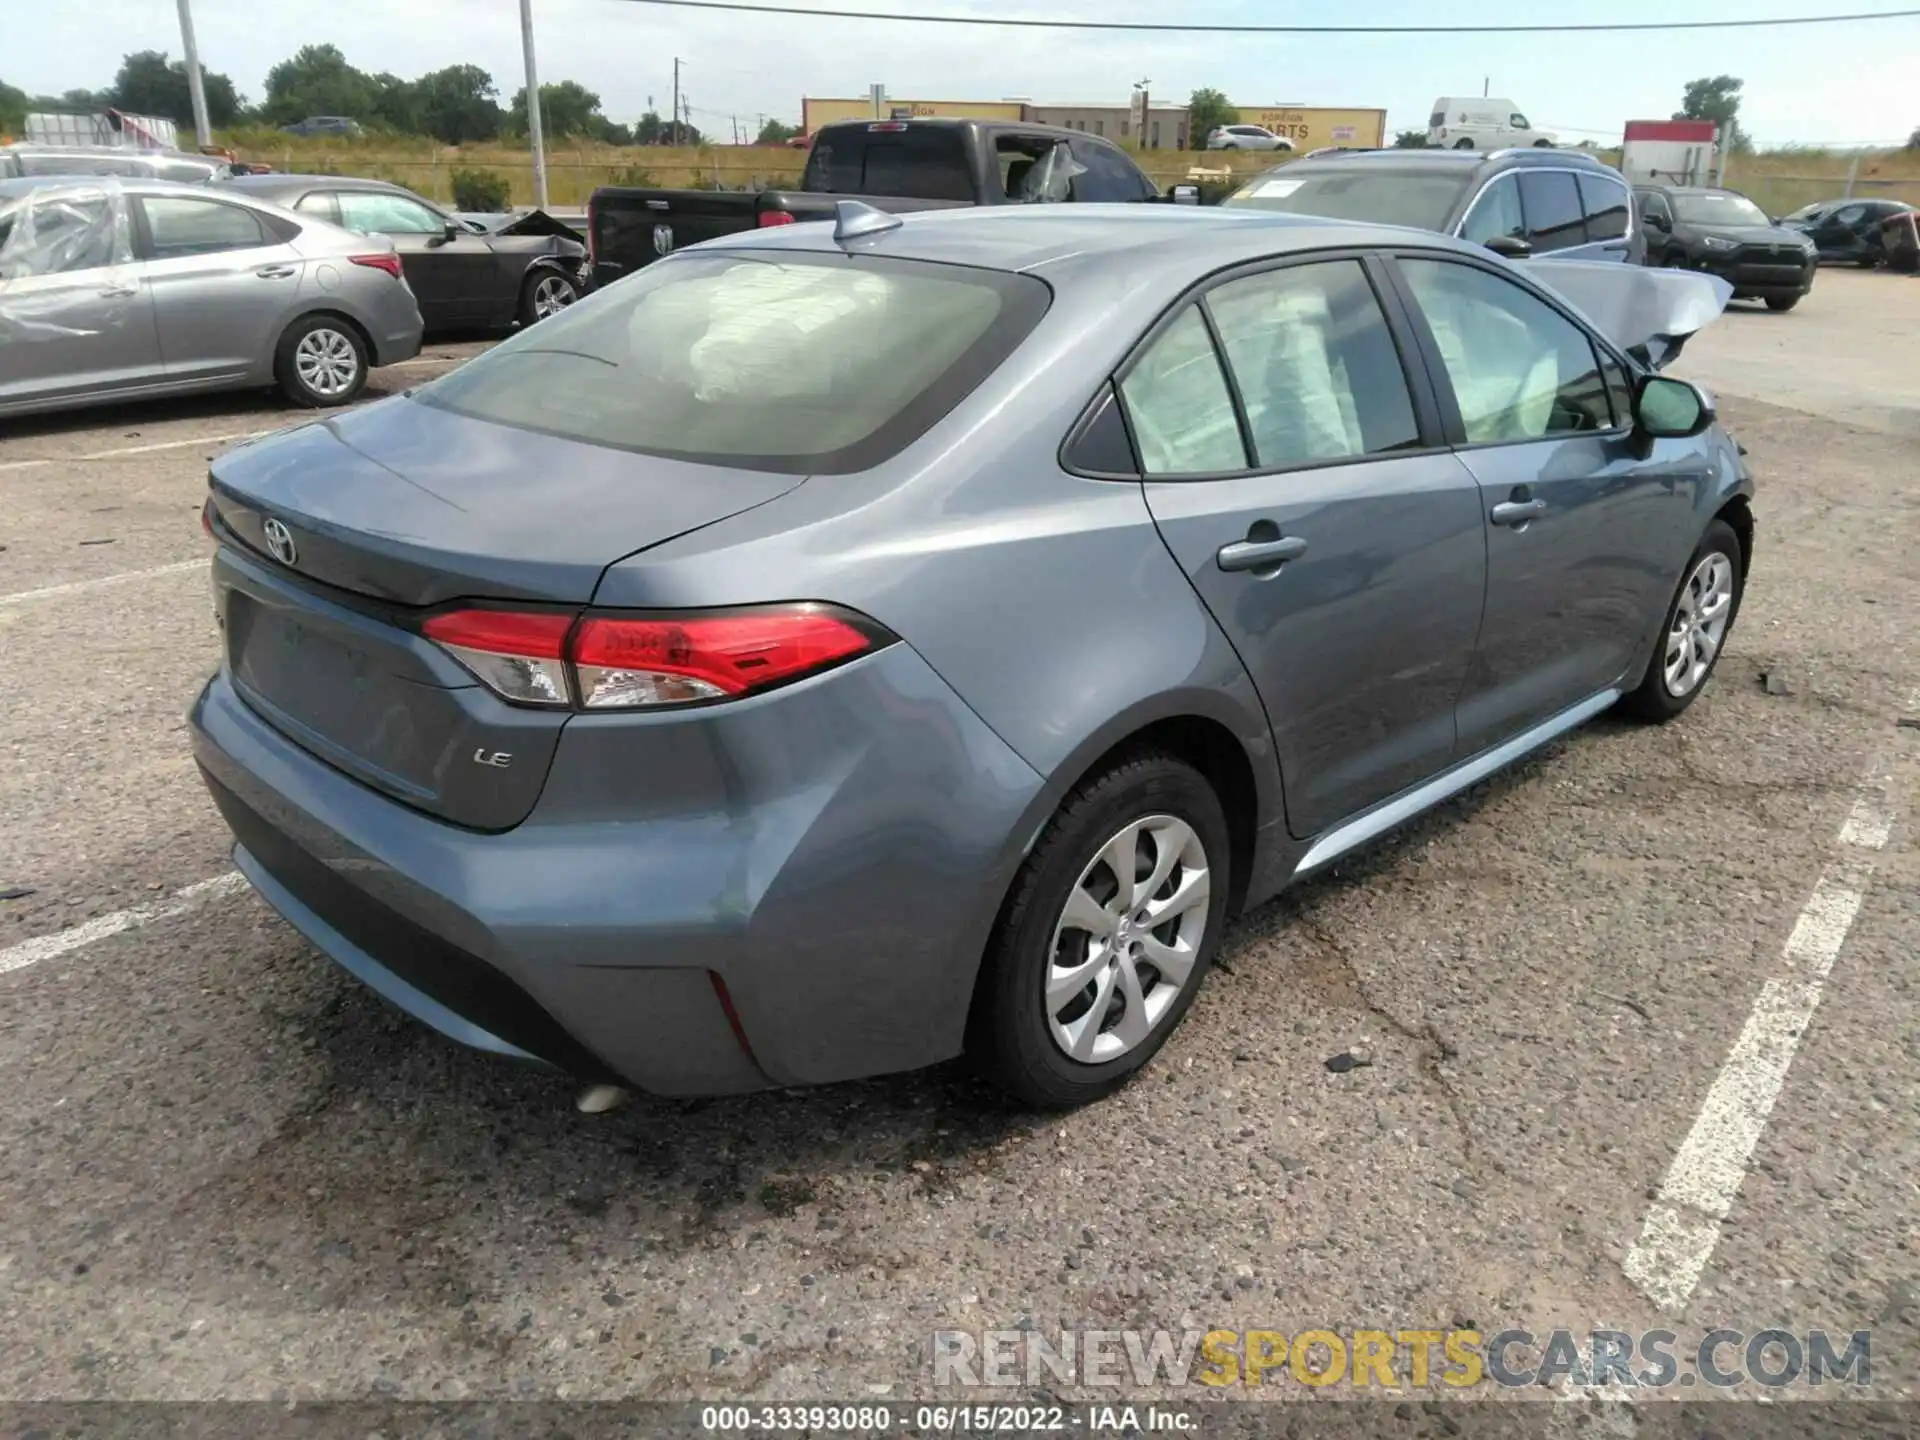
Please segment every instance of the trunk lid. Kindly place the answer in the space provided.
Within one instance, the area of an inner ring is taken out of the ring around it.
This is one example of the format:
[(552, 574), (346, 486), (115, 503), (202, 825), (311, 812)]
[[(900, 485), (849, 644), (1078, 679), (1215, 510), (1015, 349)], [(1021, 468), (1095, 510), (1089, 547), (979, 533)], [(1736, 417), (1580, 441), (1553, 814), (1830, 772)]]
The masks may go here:
[(491, 600), (571, 609), (585, 606), (611, 562), (776, 497), (804, 477), (678, 462), (529, 432), (398, 400), (286, 432), (221, 456), (211, 471), (212, 503), (223, 542), (213, 579), (228, 665), (242, 699), (290, 739), (323, 760), (409, 805), (474, 829), (499, 830), (521, 822), (537, 798), (568, 711), (518, 707), (503, 702), (417, 629), (428, 611), (454, 600)]

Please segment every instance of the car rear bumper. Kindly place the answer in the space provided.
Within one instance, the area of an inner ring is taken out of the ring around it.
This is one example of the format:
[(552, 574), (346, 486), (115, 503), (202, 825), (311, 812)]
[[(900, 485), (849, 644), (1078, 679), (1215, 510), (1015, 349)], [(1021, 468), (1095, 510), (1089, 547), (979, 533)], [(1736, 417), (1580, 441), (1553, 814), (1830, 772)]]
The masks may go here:
[(295, 746), (246, 705), (223, 672), (208, 683), (190, 712), (196, 758), (236, 840), (235, 861), (269, 903), (317, 947), (405, 1011), (469, 1046), (667, 1095), (717, 1094), (907, 1070), (958, 1054), (979, 959), (1043, 784), (907, 646), (899, 645), (794, 687), (730, 705), (672, 741), (663, 717), (575, 717), (556, 755), (541, 800), (525, 824), (500, 835), (461, 830), (377, 793)]

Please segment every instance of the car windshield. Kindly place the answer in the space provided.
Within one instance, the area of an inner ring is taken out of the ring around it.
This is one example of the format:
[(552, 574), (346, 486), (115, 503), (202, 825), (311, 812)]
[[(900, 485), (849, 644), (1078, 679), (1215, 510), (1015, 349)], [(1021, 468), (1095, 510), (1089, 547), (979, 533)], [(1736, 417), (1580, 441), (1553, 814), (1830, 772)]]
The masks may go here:
[(1800, 222), (1811, 221), (1823, 215), (1829, 207), (1825, 203), (1816, 202), (1796, 210), (1784, 217), (1789, 222)]
[(1465, 175), (1446, 175), (1402, 169), (1375, 171), (1336, 170), (1302, 173), (1284, 167), (1250, 181), (1224, 202), (1228, 207), (1258, 209), (1406, 226), (1430, 230), (1442, 230), (1463, 187)]
[(416, 394), (422, 402), (481, 419), (592, 443), (685, 459), (791, 473), (836, 473), (871, 467), (921, 434), (999, 364), (1044, 312), (1051, 293), (1041, 281), (1007, 273), (868, 257), (734, 254), (665, 260), (497, 347)]
[(1717, 194), (1703, 195), (1678, 194), (1673, 197), (1673, 205), (1677, 218), (1685, 222), (1704, 225), (1746, 226), (1751, 225), (1765, 226), (1770, 223), (1766, 214), (1750, 200), (1742, 196)]

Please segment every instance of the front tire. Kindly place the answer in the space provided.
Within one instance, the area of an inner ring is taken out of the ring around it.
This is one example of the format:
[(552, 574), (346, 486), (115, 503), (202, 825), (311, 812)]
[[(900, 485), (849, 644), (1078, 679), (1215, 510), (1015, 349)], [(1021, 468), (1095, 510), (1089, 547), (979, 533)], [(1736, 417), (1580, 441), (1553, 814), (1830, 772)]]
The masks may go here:
[(1460, 150), (1470, 150), (1475, 148), (1474, 141), (1470, 138), (1462, 138), (1454, 143), (1453, 148)]
[(1622, 713), (1648, 722), (1663, 723), (1686, 711), (1705, 687), (1729, 638), (1744, 591), (1741, 550), (1737, 536), (1725, 520), (1714, 519), (1690, 558), (1682, 581), (1669, 606), (1641, 683), (1618, 703)]
[(353, 325), (330, 313), (302, 316), (287, 328), (276, 347), (274, 372), (278, 386), (292, 403), (311, 408), (327, 408), (346, 404), (357, 398), (365, 386), (369, 371), (367, 346)]
[(579, 299), (580, 290), (577, 281), (556, 270), (542, 268), (531, 273), (524, 282), (518, 313), (519, 322), (524, 328), (557, 314)]
[(1212, 960), (1225, 925), (1231, 860), (1228, 829), (1218, 797), (1201, 773), (1169, 754), (1148, 750), (1127, 756), (1085, 780), (1066, 798), (1021, 867), (989, 943), (969, 1022), (968, 1055), (985, 1076), (1031, 1106), (1062, 1110), (1106, 1097), (1147, 1064), (1186, 1014)]
[(1802, 297), (1798, 295), (1791, 296), (1773, 296), (1765, 298), (1765, 304), (1769, 310), (1778, 313), (1790, 311), (1797, 305)]

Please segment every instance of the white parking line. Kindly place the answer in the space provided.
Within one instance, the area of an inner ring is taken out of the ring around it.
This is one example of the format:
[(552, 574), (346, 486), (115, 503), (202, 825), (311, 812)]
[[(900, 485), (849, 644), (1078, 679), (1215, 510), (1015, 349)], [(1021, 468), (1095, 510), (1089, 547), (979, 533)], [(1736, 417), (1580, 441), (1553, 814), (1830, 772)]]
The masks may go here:
[(229, 894), (246, 887), (244, 876), (234, 870), (186, 887), (167, 899), (101, 916), (69, 929), (24, 941), (0, 952), (0, 974), (27, 968), (141, 926), (182, 915), (205, 901)]
[(75, 581), (28, 591), (0, 595), (0, 608), (115, 586), (149, 578), (204, 569), (209, 563), (207, 557), (130, 572), (121, 572), (87, 580)]
[(67, 456), (44, 457), (0, 462), (0, 471), (10, 471), (43, 466), (114, 459), (194, 446), (223, 444), (232, 441), (257, 438), (272, 432), (260, 430), (247, 432), (234, 432), (145, 445), (119, 448)]
[(1882, 759), (1868, 771), (1836, 840), (1840, 851), (1817, 882), (1784, 947), (1785, 972), (1766, 981), (1645, 1216), (1642, 1232), (1622, 1264), (1626, 1276), (1665, 1312), (1682, 1313), (1716, 1247), (1721, 1225), (1730, 1211), (1824, 987), (1860, 907), (1878, 856), (1892, 830), (1890, 762)]

